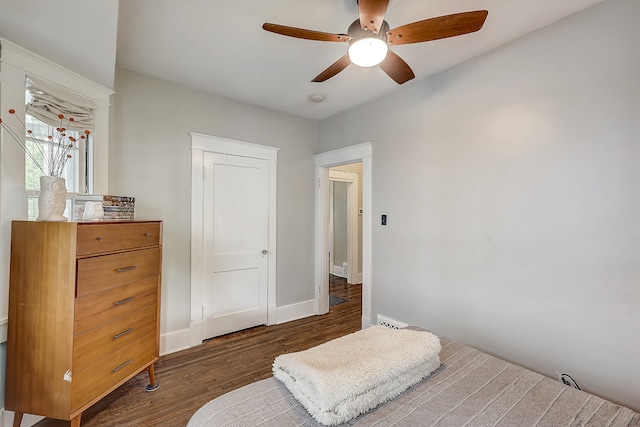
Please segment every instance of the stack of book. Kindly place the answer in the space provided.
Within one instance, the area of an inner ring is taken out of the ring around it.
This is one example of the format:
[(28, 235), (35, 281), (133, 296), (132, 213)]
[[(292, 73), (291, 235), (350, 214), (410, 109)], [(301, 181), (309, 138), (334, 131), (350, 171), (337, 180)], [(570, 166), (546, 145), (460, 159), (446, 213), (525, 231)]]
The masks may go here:
[(134, 220), (135, 197), (122, 196), (104, 195), (103, 198), (104, 220)]

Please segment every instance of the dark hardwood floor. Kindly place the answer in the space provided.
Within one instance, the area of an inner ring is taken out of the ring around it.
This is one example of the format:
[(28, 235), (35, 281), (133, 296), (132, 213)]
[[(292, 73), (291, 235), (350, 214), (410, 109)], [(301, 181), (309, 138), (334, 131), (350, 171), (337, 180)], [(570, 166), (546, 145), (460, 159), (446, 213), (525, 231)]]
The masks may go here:
[[(210, 400), (229, 391), (258, 380), (271, 376), (272, 362), (277, 355), (302, 350), (361, 329), (361, 285), (348, 285), (345, 280), (331, 276), (330, 293), (348, 301), (331, 307), (328, 314), (306, 318), (278, 325), (257, 327), (211, 339), (197, 347), (163, 356), (155, 365), (156, 378), (161, 387), (154, 392), (145, 392), (145, 386), (148, 382), (148, 375), (144, 372), (138, 375), (87, 410), (82, 416), (81, 427), (124, 426), (185, 426), (194, 412)], [(69, 422), (45, 419), (35, 425), (39, 427), (55, 427), (68, 426)]]

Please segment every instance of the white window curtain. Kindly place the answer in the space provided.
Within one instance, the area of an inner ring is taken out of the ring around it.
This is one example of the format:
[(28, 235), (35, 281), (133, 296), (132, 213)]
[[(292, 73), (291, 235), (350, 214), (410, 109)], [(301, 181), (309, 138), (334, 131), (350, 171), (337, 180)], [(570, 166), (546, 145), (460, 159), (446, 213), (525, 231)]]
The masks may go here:
[(37, 118), (43, 122), (51, 126), (60, 126), (59, 114), (63, 114), (66, 119), (73, 118), (74, 122), (68, 123), (65, 119), (65, 127), (70, 130), (77, 131), (81, 131), (88, 130), (93, 132), (95, 128), (95, 116), (94, 111), (96, 107), (95, 102), (59, 86), (32, 76), (28, 76), (27, 85), (28, 98), (26, 108), (27, 113)]

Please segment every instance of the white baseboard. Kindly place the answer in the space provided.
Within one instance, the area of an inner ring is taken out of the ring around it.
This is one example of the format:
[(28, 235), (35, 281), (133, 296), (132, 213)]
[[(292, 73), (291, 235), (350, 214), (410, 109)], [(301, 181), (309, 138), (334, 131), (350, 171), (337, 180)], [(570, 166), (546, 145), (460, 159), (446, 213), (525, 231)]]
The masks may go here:
[[(187, 349), (202, 344), (202, 321), (191, 322), (189, 329), (179, 330), (161, 334), (160, 339), (160, 355), (164, 355)], [(283, 323), (303, 318), (312, 316), (316, 314), (315, 305), (314, 299), (276, 308), (275, 311), (275, 324)]]
[(170, 332), (160, 335), (160, 355), (164, 355), (187, 349), (191, 347), (191, 333), (190, 329), (185, 329), (177, 331)]
[[(340, 278), (348, 279), (348, 275), (344, 272), (344, 267), (334, 266), (330, 269), (330, 273), (335, 276), (342, 277)], [(354, 273), (353, 274), (353, 284), (361, 284), (363, 280), (363, 274), (361, 273), (356, 272)]]
[(306, 301), (285, 306), (278, 307), (277, 312), (277, 324), (285, 323), (290, 321), (297, 320), (303, 318), (312, 316), (316, 314), (315, 300), (311, 299)]
[(8, 319), (9, 318), (5, 317), (0, 319), (0, 343), (6, 342), (7, 338), (8, 324)]
[(336, 276), (343, 278), (347, 278), (345, 272), (344, 274), (344, 269), (342, 266), (338, 266), (334, 265), (335, 266), (331, 266), (331, 270), (330, 273)]

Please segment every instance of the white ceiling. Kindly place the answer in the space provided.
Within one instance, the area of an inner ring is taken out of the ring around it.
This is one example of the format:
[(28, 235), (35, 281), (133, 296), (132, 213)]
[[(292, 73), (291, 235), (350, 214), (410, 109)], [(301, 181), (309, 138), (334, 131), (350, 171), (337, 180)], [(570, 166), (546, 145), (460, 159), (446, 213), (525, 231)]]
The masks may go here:
[(118, 0), (0, 0), (0, 37), (104, 86), (111, 90), (113, 86), (116, 51)]
[[(312, 79), (347, 52), (347, 44), (311, 41), (282, 36), (262, 30), (262, 23), (268, 22), (332, 33), (346, 33), (348, 27), (357, 17), (357, 0), (119, 0), (0, 0), (0, 36), (73, 70), (107, 87), (112, 87), (115, 65), (245, 102), (316, 120), (323, 119), (355, 106), (380, 97), (471, 58), (603, 0), (392, 0), (385, 18), (392, 28), (412, 22), (453, 13), (484, 9), (490, 11), (484, 26), (479, 32), (443, 40), (399, 46), (393, 48), (413, 69), (417, 78), (399, 86), (377, 67), (365, 69), (352, 65), (324, 83), (311, 83)], [(326, 100), (315, 104), (308, 99), (311, 94), (322, 94)]]
[[(264, 21), (332, 33), (346, 33), (348, 26), (358, 17), (356, 0), (127, 0), (120, 2), (117, 51), (117, 64), (124, 68), (205, 90), (231, 98), (304, 117), (319, 120), (394, 91), (400, 87), (377, 67), (366, 69), (351, 65), (336, 76), (322, 83), (309, 82), (318, 74), (347, 52), (348, 44), (303, 40), (265, 32), (261, 27)], [(479, 32), (448, 39), (394, 47), (395, 51), (413, 68), (416, 78), (402, 86), (408, 86), (413, 83), (601, 1), (593, 0), (391, 0), (385, 19), (392, 28), (419, 20), (453, 13), (483, 9), (490, 11), (484, 26)], [(318, 104), (308, 100), (311, 94), (323, 94), (325, 101)]]

